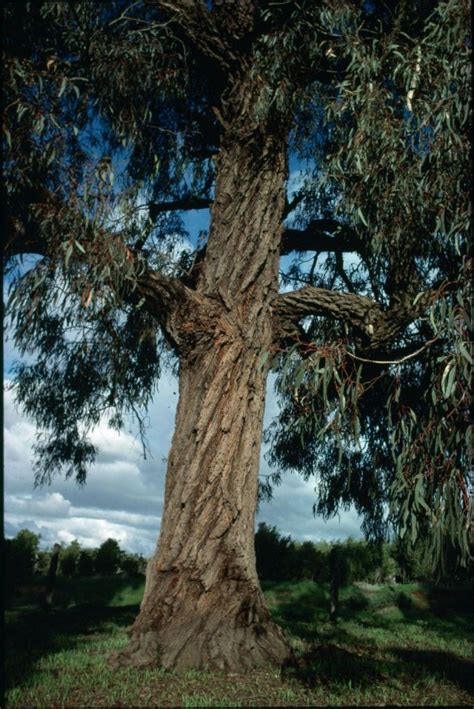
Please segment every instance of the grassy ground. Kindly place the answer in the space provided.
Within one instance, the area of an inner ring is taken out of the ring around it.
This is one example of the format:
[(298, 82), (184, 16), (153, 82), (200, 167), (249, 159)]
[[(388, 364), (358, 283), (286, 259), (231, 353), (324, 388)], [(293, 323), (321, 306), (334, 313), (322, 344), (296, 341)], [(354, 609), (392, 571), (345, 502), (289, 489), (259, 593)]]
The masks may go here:
[(111, 671), (106, 664), (107, 654), (126, 642), (125, 630), (136, 614), (143, 587), (142, 582), (111, 579), (84, 579), (72, 582), (63, 580), (54, 609), (45, 611), (32, 604), (33, 596), (20, 598), (6, 611), (6, 704), (11, 707), (120, 706), (246, 707), (250, 706), (387, 705), (465, 706), (474, 704), (474, 670), (473, 649), (474, 612), (468, 592), (443, 591), (420, 585), (372, 586), (357, 585), (342, 590), (341, 597), (341, 616), (336, 624), (327, 621), (327, 590), (312, 582), (265, 584), (264, 588), (274, 617), (289, 633), (295, 650), (296, 660), (293, 665), (279, 672), (263, 672), (231, 677), (218, 673), (190, 672), (183, 674), (165, 673), (159, 669)]

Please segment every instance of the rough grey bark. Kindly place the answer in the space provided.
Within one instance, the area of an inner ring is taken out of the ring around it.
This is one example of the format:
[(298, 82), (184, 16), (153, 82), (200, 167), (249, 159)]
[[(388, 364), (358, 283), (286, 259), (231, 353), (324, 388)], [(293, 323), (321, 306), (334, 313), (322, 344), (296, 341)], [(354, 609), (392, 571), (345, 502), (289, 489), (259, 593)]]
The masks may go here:
[(318, 287), (306, 286), (298, 290), (279, 295), (274, 304), (275, 322), (275, 339), (293, 334), (292, 326), (307, 315), (325, 315), (344, 322), (360, 337), (361, 350), (367, 352), (380, 351), (394, 340), (404, 327), (422, 313), (429, 303), (434, 301), (439, 296), (439, 290), (431, 288), (418, 295), (415, 302), (411, 300), (396, 304), (386, 310), (373, 300), (365, 296), (349, 293), (345, 293)]
[(156, 665), (176, 670), (220, 668), (235, 673), (262, 666), (281, 665), (290, 654), (289, 644), (282, 630), (270, 620), (255, 568), (254, 525), (267, 367), (261, 367), (262, 354), (270, 349), (273, 340), (272, 303), (277, 295), (281, 218), (285, 202), (286, 160), (284, 132), (277, 138), (272, 130), (265, 139), (258, 132), (245, 138), (233, 131), (224, 136), (217, 166), (217, 180), (210, 237), (195, 293), (172, 322), (180, 355), (180, 386), (175, 431), (169, 456), (163, 518), (156, 552), (148, 567), (145, 592), (139, 615), (130, 630), (130, 645), (112, 660), (114, 664)]

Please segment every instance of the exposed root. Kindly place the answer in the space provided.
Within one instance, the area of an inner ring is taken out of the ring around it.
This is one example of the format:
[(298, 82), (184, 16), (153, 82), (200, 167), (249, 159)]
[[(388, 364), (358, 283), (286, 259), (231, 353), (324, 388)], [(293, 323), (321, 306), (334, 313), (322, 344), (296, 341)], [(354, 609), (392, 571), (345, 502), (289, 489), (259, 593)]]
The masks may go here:
[(131, 635), (129, 643), (125, 647), (111, 655), (108, 660), (109, 665), (113, 668), (126, 667), (134, 667), (159, 666), (159, 646), (158, 633), (154, 631), (150, 631), (143, 633)]

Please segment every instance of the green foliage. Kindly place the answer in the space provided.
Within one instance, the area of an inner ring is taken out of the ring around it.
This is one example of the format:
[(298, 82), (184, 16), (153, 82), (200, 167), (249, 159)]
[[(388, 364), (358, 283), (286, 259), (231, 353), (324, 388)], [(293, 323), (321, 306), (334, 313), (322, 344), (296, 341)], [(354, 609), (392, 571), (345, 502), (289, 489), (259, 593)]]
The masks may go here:
[(114, 539), (110, 538), (104, 541), (97, 551), (95, 558), (95, 569), (98, 574), (109, 575), (115, 574), (119, 567), (122, 553), (119, 543)]
[[(60, 588), (66, 591), (70, 590), (67, 584), (67, 579), (84, 577), (87, 591), (87, 578), (95, 575), (108, 576), (114, 576), (119, 572), (131, 579), (142, 579), (146, 571), (146, 560), (142, 555), (122, 551), (117, 540), (109, 538), (96, 549), (83, 549), (78, 541), (74, 540), (66, 545), (60, 545), (59, 560), (59, 572), (61, 577), (58, 583)], [(14, 539), (4, 539), (5, 573), (6, 587), (10, 592), (16, 584), (30, 580), (33, 574), (46, 577), (48, 573), (53, 549), (39, 549), (40, 536), (24, 528)]]
[(326, 570), (325, 566), (326, 562), (324, 548), (321, 548), (321, 544), (317, 545), (309, 541), (306, 541), (297, 546), (297, 555), (298, 575), (305, 579), (315, 580), (317, 579), (321, 580), (325, 577)]
[(386, 581), (393, 567), (388, 562), (384, 565), (382, 560), (384, 556), (388, 556), (388, 551), (385, 545), (379, 544), (375, 545), (356, 541), (349, 538), (345, 543), (339, 542), (331, 545), (328, 555), (328, 565), (331, 578), (339, 586), (349, 585), (356, 581)]
[(266, 523), (260, 523), (255, 538), (255, 544), (257, 564), (257, 572), (261, 578), (271, 580), (281, 580), (294, 578), (297, 572), (296, 563), (296, 548), (295, 544), (290, 537), (281, 537), (276, 528), (268, 526)]
[(5, 566), (5, 580), (8, 588), (11, 589), (15, 585), (22, 582), (27, 578), (33, 575), (38, 554), (39, 549), (40, 535), (34, 533), (26, 529), (21, 529), (13, 539), (3, 539)]
[[(87, 2), (75, 7), (44, 1), (25, 6), (7, 2), (4, 17), (6, 77), (4, 134), (6, 155), (4, 174), (5, 196), (16, 232), (29, 235), (23, 250), (42, 255), (24, 276), (17, 260), (10, 261), (11, 273), (8, 313), (19, 353), (35, 353), (37, 360), (33, 366), (18, 365), (16, 397), (37, 419), (40, 431), (37, 446), (37, 483), (48, 482), (58, 470), (83, 482), (96, 453), (86, 434), (104, 416), (113, 427), (120, 428), (125, 417), (135, 415), (145, 447), (143, 412), (153, 394), (160, 371), (160, 351), (164, 344), (157, 334), (157, 324), (138, 303), (124, 305), (145, 267), (145, 255), (131, 257), (137, 240), (158, 239), (161, 231), (175, 233), (149, 252), (149, 266), (171, 268), (166, 254), (183, 230), (166, 215), (156, 225), (141, 215), (137, 199), (144, 186), (123, 171), (116, 181), (117, 160), (128, 163), (131, 148), (121, 148), (120, 137), (110, 129), (113, 118), (105, 108), (99, 116), (94, 82), (103, 78), (90, 76), (90, 51), (96, 52), (101, 31), (122, 10), (121, 3), (113, 3), (108, 10)], [(123, 83), (137, 88), (141, 83), (122, 75)], [(116, 236), (110, 239), (111, 226)]]
[[(317, 314), (302, 323), (299, 341), (273, 356), (282, 413), (267, 434), (276, 473), (267, 480), (267, 496), (285, 469), (317, 477), (316, 513), (328, 517), (353, 504), (364, 517), (364, 532), (379, 541), (393, 528), (412, 541), (428, 538), (427, 554), (442, 571), (451, 555), (468, 563), (469, 475), (472, 457), (471, 390), (472, 346), (471, 260), (468, 252), (469, 188), (470, 18), (468, 0), (403, 3), (302, 2), (258, 3), (252, 33), (242, 40), (240, 26), (218, 32), (235, 53), (219, 71), (157, 3), (96, 2), (60, 3), (44, 0), (32, 3), (7, 3), (4, 13), (4, 199), (9, 219), (6, 251), (11, 282), (7, 316), (20, 354), (36, 354), (35, 363), (16, 367), (16, 398), (38, 425), (36, 482), (48, 482), (58, 470), (83, 482), (96, 453), (88, 434), (102, 420), (119, 429), (128, 415), (135, 415), (145, 448), (144, 417), (164, 364), (176, 364), (159, 331), (161, 313), (151, 315), (135, 293), (147, 269), (182, 277), (194, 259), (178, 244), (185, 233), (181, 216), (149, 204), (195, 196), (210, 200), (215, 186), (215, 161), (225, 120), (232, 121), (234, 80), (250, 71), (254, 94), (248, 98), (260, 134), (287, 125), (289, 149), (299, 157), (303, 173), (293, 223), (305, 229), (314, 220), (328, 220), (327, 236), (355, 243), (350, 259), (340, 252), (313, 256), (309, 265), (296, 257), (281, 278), (283, 286), (307, 284), (366, 295), (393, 314), (393, 340), (371, 343), (376, 319), (356, 328)], [(26, 275), (21, 254), (38, 255)], [(206, 9), (218, 23), (225, 2)], [(294, 550), (287, 541), (284, 566), (291, 567)], [(307, 548), (306, 574), (315, 562)]]
[(120, 571), (128, 577), (138, 577), (144, 574), (146, 570), (146, 565), (145, 560), (142, 555), (122, 552), (120, 560)]
[[(372, 583), (382, 583), (395, 577), (399, 571), (394, 549), (386, 543), (371, 543), (364, 541), (357, 541), (350, 538), (342, 542), (294, 542), (290, 536), (282, 537), (275, 526), (270, 526), (263, 522), (258, 527), (255, 537), (257, 571), (262, 581), (285, 581), (301, 579), (307, 579), (321, 583), (327, 583), (332, 579), (336, 579), (339, 585), (346, 585), (358, 581), (366, 581)], [(406, 578), (418, 578), (407, 573)]]
[[(364, 515), (364, 529), (369, 536), (381, 538), (392, 528), (414, 540), (428, 536), (431, 563), (442, 570), (447, 548), (457, 547), (460, 564), (468, 562), (469, 476), (472, 447), (472, 426), (469, 413), (472, 369), (471, 262), (467, 248), (470, 219), (469, 176), (470, 33), (468, 3), (461, 0), (431, 6), (429, 17), (422, 6), (395, 5), (391, 13), (371, 13), (345, 2), (322, 10), (320, 21), (326, 30), (337, 77), (323, 98), (320, 85), (315, 86), (313, 100), (323, 102), (327, 133), (322, 145), (313, 144), (313, 154), (319, 157), (318, 169), (304, 182), (302, 193), (309, 201), (309, 210), (300, 210), (299, 223), (306, 226), (312, 218), (340, 218), (339, 232), (347, 228), (359, 242), (357, 260), (350, 266), (338, 255), (312, 263), (309, 280), (300, 267), (294, 267), (289, 281), (363, 291), (403, 320), (403, 309), (417, 307), (419, 311), (389, 346), (364, 353), (364, 338), (318, 316), (306, 321), (301, 341), (272, 361), (278, 373), (277, 386), (282, 402), (280, 415), (266, 435), (272, 447), (268, 460), (279, 470), (296, 470), (318, 479), (315, 512), (327, 517), (352, 504)], [(386, 504), (388, 496), (392, 504), (388, 515)]]
[(95, 570), (95, 558), (96, 554), (95, 551), (83, 549), (80, 553), (77, 561), (76, 572), (78, 576), (86, 577), (94, 575)]
[(78, 563), (81, 553), (80, 543), (76, 540), (72, 540), (70, 544), (63, 548), (60, 553), (60, 572), (65, 576), (71, 577), (75, 575), (77, 571)]
[(37, 552), (35, 567), (35, 573), (41, 576), (46, 576), (48, 572), (50, 566), (51, 558), (51, 551), (42, 549)]

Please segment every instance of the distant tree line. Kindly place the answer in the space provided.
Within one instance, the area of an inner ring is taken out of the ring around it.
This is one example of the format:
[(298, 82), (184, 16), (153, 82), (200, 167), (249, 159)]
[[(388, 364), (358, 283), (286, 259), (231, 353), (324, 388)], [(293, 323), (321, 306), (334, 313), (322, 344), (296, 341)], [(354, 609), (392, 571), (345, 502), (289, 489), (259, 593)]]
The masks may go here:
[[(349, 538), (344, 541), (329, 542), (325, 541), (314, 542), (310, 541), (298, 542), (287, 536), (281, 535), (275, 526), (260, 523), (255, 536), (255, 544), (258, 576), (263, 580), (280, 581), (310, 579), (320, 583), (329, 583), (337, 581), (339, 585), (346, 585), (358, 581), (370, 583), (425, 581), (434, 580), (429, 556), (422, 539), (413, 546), (408, 538), (378, 543)], [(453, 580), (472, 575), (472, 566), (465, 572), (454, 569), (447, 558), (446, 576)]]
[[(142, 555), (130, 553), (121, 549), (118, 540), (109, 538), (97, 548), (82, 548), (78, 541), (74, 540), (68, 544), (60, 544), (58, 565), (57, 570), (58, 575), (69, 577), (78, 576), (84, 577), (96, 575), (101, 576), (108, 576), (120, 573), (127, 576), (138, 576), (145, 573), (146, 567), (146, 560)], [(26, 529), (21, 529), (13, 539), (3, 539), (4, 555), (4, 576), (7, 586), (12, 586), (28, 579), (35, 575), (40, 576), (47, 576), (49, 572), (54, 549), (40, 549), (41, 535), (37, 534)]]
[[(307, 579), (324, 584), (330, 584), (336, 600), (338, 587), (358, 581), (373, 583), (424, 581), (433, 580), (429, 558), (422, 541), (413, 546), (408, 540), (397, 539), (391, 542), (376, 543), (349, 538), (344, 541), (329, 542), (295, 541), (289, 536), (283, 536), (276, 527), (261, 522), (255, 535), (255, 546), (258, 576), (265, 581), (289, 581)], [(123, 551), (117, 539), (109, 538), (96, 549), (83, 548), (77, 540), (59, 545), (58, 575), (69, 577), (107, 576), (121, 574), (131, 577), (146, 573), (146, 559), (141, 555)], [(13, 539), (3, 539), (4, 577), (8, 587), (21, 583), (34, 575), (47, 577), (54, 549), (40, 549), (41, 535), (22, 528)], [(450, 580), (457, 580), (456, 572), (448, 566)], [(464, 575), (472, 576), (472, 565)]]

